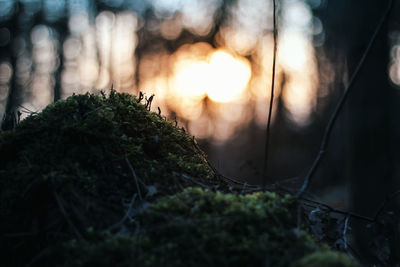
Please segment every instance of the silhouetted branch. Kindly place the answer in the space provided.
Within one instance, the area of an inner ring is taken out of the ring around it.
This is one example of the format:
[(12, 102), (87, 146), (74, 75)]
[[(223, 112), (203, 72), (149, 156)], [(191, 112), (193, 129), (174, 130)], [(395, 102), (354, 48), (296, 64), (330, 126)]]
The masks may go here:
[(117, 223), (113, 225), (108, 228), (108, 231), (111, 231), (118, 228), (123, 225), (128, 218), (131, 218), (131, 214), (134, 206), (137, 194), (135, 192), (132, 197), (130, 203), (126, 212), (122, 219)]
[(344, 93), (340, 99), (333, 112), (325, 129), (319, 152), (307, 174), (303, 184), (299, 190), (296, 196), (301, 197), (308, 188), (311, 182), (312, 177), (320, 163), (326, 151), (327, 146), (332, 132), (333, 127), (344, 104), (348, 96), (356, 78), (368, 55), (376, 39), (388, 17), (393, 6), (393, 0), (389, 0), (388, 6), (386, 10), (374, 32), (369, 42), (367, 47), (362, 56), (353, 74), (352, 75), (348, 85), (346, 88)]
[(399, 190), (395, 192), (388, 197), (381, 203), (380, 207), (375, 215), (375, 221), (377, 220), (379, 216), (383, 211), (386, 206), (394, 199), (400, 195), (400, 190)]
[(349, 218), (351, 218), (347, 215), (345, 219), (345, 221), (343, 231), (343, 239), (344, 245), (344, 249), (347, 253), (348, 247), (347, 233), (349, 226), (348, 226), (349, 224)]
[[(374, 218), (372, 218), (358, 214), (352, 212), (340, 210), (341, 209), (334, 208), (324, 203), (317, 201), (309, 199), (303, 198), (303, 197), (299, 200), (303, 201), (303, 205), (309, 206), (311, 207), (320, 206), (324, 208), (330, 212), (345, 215), (354, 218), (370, 222), (375, 222)], [(315, 205), (312, 205), (304, 203), (305, 202), (306, 202), (314, 204)]]
[(54, 183), (55, 185), (54, 179), (51, 180), (52, 184), (52, 191), (54, 199), (55, 199), (58, 206), (59, 210), (67, 223), (76, 236), (79, 240), (84, 240), (84, 239), (79, 231), (73, 223), (66, 211), (63, 204), (62, 205), (62, 201), (61, 197), (57, 194), (55, 187), (54, 189)]
[(273, 54), (272, 75), (271, 90), (270, 101), (268, 117), (267, 123), (266, 134), (265, 148), (264, 157), (264, 164), (262, 180), (262, 186), (264, 187), (266, 183), (266, 179), (268, 164), (269, 138), (270, 140), (270, 128), (272, 113), (272, 111), (274, 96), (275, 74), (276, 66), (277, 42), (277, 37), (276, 16), (276, 2), (277, 1), (273, 0), (273, 27), (274, 49)]
[(133, 167), (128, 158), (126, 154), (125, 156), (125, 160), (132, 174), (132, 175), (134, 178), (136, 186), (139, 199), (142, 201), (142, 197), (140, 188), (139, 183), (139, 181), (135, 171), (134, 171)]

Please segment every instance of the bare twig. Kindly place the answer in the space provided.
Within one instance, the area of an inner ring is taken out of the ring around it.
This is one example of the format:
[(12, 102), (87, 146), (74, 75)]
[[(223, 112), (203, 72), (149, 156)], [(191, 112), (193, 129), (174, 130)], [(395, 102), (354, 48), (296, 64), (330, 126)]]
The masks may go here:
[(32, 165), (26, 155), (27, 154), (24, 154), (22, 155), (27, 164), (29, 169), (33, 168), (32, 167)]
[(126, 154), (125, 155), (125, 160), (132, 174), (132, 175), (134, 178), (137, 190), (138, 195), (140, 200), (142, 200), (141, 189), (140, 191), (139, 181), (137, 176), (134, 170), (132, 165), (129, 160)]
[(344, 245), (344, 249), (348, 254), (348, 249), (347, 232), (349, 223), (349, 219), (350, 217), (348, 214), (345, 219), (343, 231), (343, 239)]
[(146, 99), (146, 103), (145, 106), (148, 111), (150, 111), (152, 102), (154, 98), (155, 95), (153, 93), (147, 100), (147, 96), (145, 99)]
[[(190, 181), (204, 188), (210, 189), (210, 186), (209, 186), (198, 181), (194, 178), (190, 176), (183, 173), (180, 173), (180, 176), (185, 179)], [(179, 173), (175, 173), (178, 174), (179, 176)]]
[(267, 213), (272, 219), (279, 227), (282, 232), (283, 230), (284, 232), (285, 228), (282, 223), (277, 217), (274, 213), (275, 212), (272, 212), (270, 208), (267, 208), (266, 211)]
[(123, 218), (117, 223), (109, 227), (108, 230), (111, 231), (118, 228), (119, 227), (129, 218), (131, 218), (131, 215), (136, 198), (137, 194), (133, 194), (133, 195), (130, 202), (127, 210)]
[(139, 95), (139, 96), (137, 100), (137, 103), (139, 103), (143, 100), (144, 96), (142, 92), (140, 90)]
[(83, 113), (83, 118), (85, 118), (92, 113), (96, 112), (97, 111), (106, 107), (108, 106), (104, 105), (101, 105), (103, 106), (100, 106), (96, 108), (95, 109), (85, 113), (84, 115)]
[(267, 124), (266, 133), (266, 137), (265, 146), (263, 170), (262, 183), (263, 188), (266, 184), (266, 178), (268, 166), (268, 156), (269, 146), (270, 132), (270, 128), (272, 113), (273, 104), (274, 96), (275, 74), (276, 66), (277, 42), (277, 37), (276, 16), (276, 0), (273, 0), (273, 28), (274, 48), (273, 55), (272, 74), (271, 91), (269, 109)]
[(379, 216), (383, 211), (388, 204), (394, 199), (400, 195), (400, 190), (397, 191), (393, 193), (389, 196), (381, 203), (380, 207), (376, 213), (374, 217), (374, 219), (376, 222)]
[(52, 192), (55, 199), (57, 203), (59, 209), (62, 215), (69, 226), (79, 240), (84, 240), (84, 239), (79, 231), (73, 223), (66, 211), (62, 203), (62, 199), (61, 198), (57, 193), (55, 188), (54, 187), (54, 179), (52, 179)]
[(300, 200), (304, 202), (306, 202), (314, 204), (315, 205), (311, 205), (304, 203), (303, 204), (303, 205), (313, 207), (317, 206), (321, 206), (330, 212), (334, 213), (341, 214), (358, 219), (370, 222), (374, 222), (375, 221), (374, 218), (372, 218), (354, 213), (353, 212), (345, 211), (335, 208), (333, 208), (330, 206), (324, 203), (317, 201), (309, 199), (302, 197)]
[(39, 113), (38, 110), (34, 111), (31, 110), (27, 108), (22, 105), (17, 105), (21, 108), (21, 112), (24, 113), (32, 115), (35, 115)]
[[(242, 187), (242, 193), (246, 193), (244, 191), (245, 187), (250, 188), (248, 189), (252, 191), (250, 192), (262, 191), (262, 189), (261, 187), (257, 185), (253, 185), (246, 182), (242, 182), (232, 178), (222, 175), (211, 163), (206, 156), (204, 158), (207, 164), (217, 177), (223, 180), (228, 183), (232, 183), (234, 184)], [(202, 154), (203, 152), (197, 143), (193, 135), (193, 142), (192, 142), (194, 147), (198, 152)]]
[(241, 193), (242, 195), (245, 191), (247, 185), (247, 181), (246, 183), (245, 181), (242, 187)]
[(349, 83), (345, 89), (344, 93), (337, 104), (332, 114), (326, 127), (320, 147), (319, 152), (307, 174), (303, 184), (295, 196), (301, 197), (308, 188), (311, 182), (311, 180), (325, 153), (332, 131), (333, 127), (344, 104), (350, 92), (353, 87), (354, 82), (370, 51), (376, 39), (388, 17), (393, 6), (393, 0), (389, 0), (388, 6), (373, 34), (369, 42), (367, 47), (362, 56), (355, 70), (350, 79)]

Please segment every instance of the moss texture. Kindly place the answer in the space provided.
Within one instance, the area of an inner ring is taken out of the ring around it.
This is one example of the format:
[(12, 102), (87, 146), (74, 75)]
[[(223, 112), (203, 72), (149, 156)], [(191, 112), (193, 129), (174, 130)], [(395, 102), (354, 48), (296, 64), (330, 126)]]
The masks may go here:
[(0, 206), (1, 252), (5, 265), (62, 266), (202, 266), (206, 265), (217, 266), (288, 266), (292, 263), (303, 265), (313, 261), (334, 263), (347, 262), (353, 264), (344, 254), (330, 254), (329, 249), (316, 243), (297, 223), (298, 208), (295, 200), (289, 196), (279, 197), (272, 193), (257, 193), (245, 195), (227, 193), (230, 186), (215, 174), (194, 139), (157, 114), (148, 111), (148, 102), (142, 105), (136, 97), (111, 91), (109, 97), (90, 94), (76, 95), (50, 105), (39, 114), (31, 116), (21, 122), (14, 130), (0, 133)]
[(344, 254), (339, 252), (331, 251), (325, 250), (327, 251), (318, 251), (314, 253), (310, 254), (299, 260), (291, 265), (291, 267), (318, 267), (322, 266), (327, 267), (348, 267), (357, 266), (356, 262), (351, 259)]
[(195, 188), (190, 188), (181, 193), (164, 198), (156, 202), (139, 216), (146, 228), (143, 236), (139, 238), (140, 244), (139, 258), (143, 260), (143, 266), (168, 266), (172, 264), (176, 266), (197, 266), (200, 262), (202, 266), (286, 266), (295, 259), (314, 251), (319, 247), (306, 233), (297, 227), (297, 205), (292, 197), (278, 197), (272, 193), (257, 193), (246, 195), (228, 194)]
[(127, 238), (121, 235), (99, 234), (88, 234), (86, 241), (71, 241), (47, 250), (36, 262), (34, 266), (112, 266), (116, 264), (120, 266), (289, 266), (295, 267), (318, 266), (357, 266), (355, 262), (342, 253), (332, 251), (326, 246), (318, 244), (302, 229), (298, 227), (296, 217), (297, 203), (291, 196), (279, 197), (272, 193), (257, 193), (245, 195), (227, 194), (196, 188), (187, 188), (182, 192), (159, 199), (137, 214), (136, 221), (139, 230), (133, 237)]

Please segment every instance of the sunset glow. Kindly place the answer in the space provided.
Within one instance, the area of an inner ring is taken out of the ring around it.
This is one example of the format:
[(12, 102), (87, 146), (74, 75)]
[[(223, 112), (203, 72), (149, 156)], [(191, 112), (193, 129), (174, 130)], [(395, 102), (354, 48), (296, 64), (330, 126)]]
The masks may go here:
[(183, 96), (194, 98), (202, 98), (207, 96), (212, 100), (216, 102), (228, 102), (237, 99), (244, 92), (251, 77), (251, 67), (247, 60), (232, 55), (226, 51), (222, 50), (215, 50), (204, 56), (200, 56), (197, 58), (185, 58), (176, 62), (174, 68), (174, 73), (170, 81), (170, 88)]
[[(210, 0), (190, 2), (157, 0), (155, 6), (155, 20), (150, 20), (145, 25), (140, 13), (129, 10), (118, 12), (104, 10), (92, 18), (86, 11), (72, 13), (68, 21), (69, 33), (62, 44), (57, 42), (49, 26), (34, 27), (31, 38), (33, 50), (31, 63), (19, 64), (18, 74), (25, 68), (23, 77), (33, 96), (30, 100), (37, 110), (53, 100), (53, 76), (60, 61), (56, 52), (62, 48), (61, 97), (65, 98), (73, 93), (102, 90), (107, 91), (112, 86), (118, 91), (136, 94), (140, 91), (148, 96), (155, 94), (153, 110), (162, 109), (162, 115), (170, 119), (177, 119), (190, 133), (199, 137), (223, 141), (232, 137), (239, 128), (243, 128), (252, 121), (262, 128), (266, 126), (271, 92), (273, 44), (271, 2), (240, 0), (230, 8), (229, 17), (216, 34), (214, 42), (208, 43), (194, 39), (187, 42), (174, 42), (189, 32), (198, 36), (207, 36), (213, 28), (213, 19), (220, 0)], [(312, 14), (307, 5), (297, 0), (285, 2), (279, 27), (278, 50), (275, 76), (274, 101), (272, 117), (274, 122), (275, 111), (280, 100), (288, 111), (287, 115), (298, 125), (306, 125), (315, 105), (318, 80), (315, 53), (308, 30), (311, 26)], [(7, 63), (0, 63), (0, 101), (7, 96), (10, 72)], [(169, 40), (169, 44), (176, 45), (173, 49), (161, 41), (139, 43), (142, 30)], [(399, 64), (394, 62), (391, 71), (393, 81), (400, 83)], [(18, 61), (30, 59), (26, 56), (22, 57)], [(22, 55), (28, 55), (26, 50)]]
[(310, 41), (306, 36), (294, 31), (287, 31), (282, 34), (281, 44), (278, 57), (280, 63), (285, 70), (287, 77), (287, 82), (282, 97), (284, 102), (290, 113), (292, 119), (300, 125), (306, 125), (309, 121), (309, 117), (315, 105), (315, 100), (317, 92), (318, 77), (314, 74), (318, 72), (314, 54), (314, 50)]
[(250, 64), (244, 58), (236, 58), (226, 52), (220, 50), (213, 53), (210, 58), (209, 68), (208, 73), (209, 71), (210, 83), (207, 92), (208, 96), (213, 100), (217, 102), (228, 102), (237, 99), (246, 88), (251, 76), (251, 71)]

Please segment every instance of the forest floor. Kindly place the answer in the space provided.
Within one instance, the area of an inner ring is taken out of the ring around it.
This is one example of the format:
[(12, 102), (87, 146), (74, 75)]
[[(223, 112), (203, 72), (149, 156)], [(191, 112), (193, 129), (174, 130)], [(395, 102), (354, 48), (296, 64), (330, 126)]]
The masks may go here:
[[(174, 122), (169, 122), (159, 113), (150, 112), (151, 99), (111, 91), (108, 95), (75, 95), (50, 105), (38, 114), (33, 114), (21, 122), (12, 130), (0, 132), (0, 215), (2, 266), (206, 266), (358, 266), (357, 262), (342, 252), (346, 246), (346, 237), (343, 233), (344, 221), (339, 218), (327, 218), (328, 211), (310, 202), (307, 207), (296, 198), (279, 190), (275, 192), (241, 183), (218, 174), (210, 164), (194, 138)], [(326, 222), (335, 224), (329, 236), (325, 231)]]

